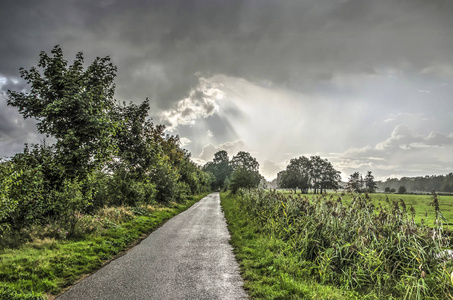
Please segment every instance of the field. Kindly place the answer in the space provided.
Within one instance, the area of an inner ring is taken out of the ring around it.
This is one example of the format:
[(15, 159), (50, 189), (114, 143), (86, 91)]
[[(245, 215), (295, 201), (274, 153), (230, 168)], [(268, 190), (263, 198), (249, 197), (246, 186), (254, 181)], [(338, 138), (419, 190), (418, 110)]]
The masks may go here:
[[(453, 267), (451, 260), (445, 255), (445, 249), (451, 248), (451, 233), (440, 217), (435, 223), (435, 207), (429, 205), (433, 200), (431, 196), (413, 195), (391, 195), (387, 203), (386, 195), (375, 194), (368, 198), (364, 196), (330, 195), (326, 196), (257, 191), (243, 192), (236, 194), (222, 194), (222, 203), (232, 236), (232, 242), (245, 281), (245, 285), (253, 299), (452, 299), (453, 286), (450, 277)], [(451, 217), (450, 197), (439, 196), (439, 207), (447, 218)], [(411, 204), (417, 212), (411, 211)]]
[[(432, 203), (433, 199), (432, 195), (424, 194), (395, 194), (373, 193), (368, 195), (371, 199), (373, 204), (377, 206), (381, 205), (385, 207), (391, 206), (392, 201), (401, 201), (402, 199), (409, 210), (412, 205), (415, 210), (415, 220), (417, 223), (425, 222), (430, 226), (434, 226), (435, 215), (436, 215), (434, 206), (429, 204)], [(453, 226), (453, 195), (438, 195), (438, 199), (440, 211), (445, 219), (444, 221), (445, 225), (452, 224)], [(337, 192), (329, 192), (326, 197), (332, 196), (335, 200), (340, 196), (345, 203), (350, 203), (352, 199), (352, 194)], [(304, 194), (309, 197), (315, 197), (318, 195), (310, 194)], [(287, 191), (284, 191), (285, 194), (291, 194)]]

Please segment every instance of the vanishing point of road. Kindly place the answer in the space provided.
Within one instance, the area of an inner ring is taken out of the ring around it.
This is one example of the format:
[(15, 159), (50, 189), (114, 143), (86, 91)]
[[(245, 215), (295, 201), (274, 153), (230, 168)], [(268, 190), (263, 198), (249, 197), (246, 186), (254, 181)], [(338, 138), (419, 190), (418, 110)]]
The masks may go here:
[(243, 283), (229, 241), (230, 237), (220, 204), (220, 198), (218, 193), (213, 193), (204, 198), (187, 210), (171, 219), (124, 255), (106, 265), (98, 271), (75, 285), (66, 292), (57, 298), (58, 300), (79, 299), (104, 299), (108, 300), (123, 299), (234, 299), (247, 299), (246, 294), (242, 287)]

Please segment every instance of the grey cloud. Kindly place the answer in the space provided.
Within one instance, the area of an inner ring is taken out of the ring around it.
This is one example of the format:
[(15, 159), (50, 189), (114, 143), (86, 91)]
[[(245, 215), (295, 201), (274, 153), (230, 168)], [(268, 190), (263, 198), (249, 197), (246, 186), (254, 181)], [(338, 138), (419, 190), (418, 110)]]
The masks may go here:
[(38, 134), (35, 126), (36, 122), (34, 120), (28, 119), (24, 120), (15, 108), (8, 107), (6, 103), (6, 95), (0, 91), (0, 158), (5, 157), (13, 156), (15, 153), (22, 152), (25, 143), (39, 143), (45, 136)]
[(173, 103), (185, 97), (198, 82), (196, 72), (206, 76), (221, 74), (242, 77), (257, 82), (268, 81), (297, 89), (309, 82), (329, 78), (336, 72), (373, 72), (374, 68), (386, 66), (422, 70), (437, 62), (452, 65), (450, 51), (453, 46), (450, 30), (453, 26), (453, 6), (451, 2), (438, 0), (374, 1), (351, 0), (347, 1), (217, 1), (200, 0), (196, 1), (111, 1), (109, 5), (90, 1), (72, 1), (68, 2), (46, 1), (33, 2), (3, 1), (0, 25), (3, 46), (0, 51), (0, 73), (8, 77), (17, 75), (18, 64), (25, 67), (36, 62), (38, 51), (49, 49), (57, 42), (73, 52), (81, 50), (91, 56), (111, 54), (119, 67), (118, 94), (123, 99), (151, 97), (158, 109), (170, 109)]
[(277, 173), (282, 170), (284, 170), (286, 166), (283, 166), (283, 167), (271, 161), (267, 160), (266, 159), (260, 167), (262, 175), (268, 179), (271, 180), (275, 178)]
[(235, 140), (237, 141), (223, 143), (218, 145), (209, 144), (204, 147), (201, 153), (198, 157), (199, 162), (205, 162), (209, 161), (213, 159), (215, 153), (221, 150), (223, 150), (227, 151), (230, 158), (235, 155), (244, 148), (244, 142), (240, 140)]
[(14, 80), (14, 81), (10, 78), (5, 78), (5, 83), (1, 85), (0, 86), (0, 92), (3, 91), (5, 92), (9, 90), (15, 91), (19, 91), (23, 90), (27, 88), (27, 86), (24, 81)]
[(375, 145), (356, 149), (351, 149), (339, 155), (334, 155), (334, 160), (344, 173), (345, 172), (373, 170), (379, 175), (388, 174), (388, 172), (393, 172), (398, 175), (410, 176), (432, 174), (441, 174), (449, 172), (453, 163), (451, 155), (453, 148), (453, 134), (446, 135), (441, 133), (433, 132), (426, 136), (417, 134), (411, 130), (408, 126), (402, 125), (398, 125), (394, 129), (390, 137), (384, 141)]

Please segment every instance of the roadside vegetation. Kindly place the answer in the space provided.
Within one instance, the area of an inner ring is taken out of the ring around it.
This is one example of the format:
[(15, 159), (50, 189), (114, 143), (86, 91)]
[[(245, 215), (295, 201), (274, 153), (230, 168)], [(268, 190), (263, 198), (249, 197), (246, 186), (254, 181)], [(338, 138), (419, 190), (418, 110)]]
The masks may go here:
[(453, 285), (450, 278), (453, 267), (449, 254), (445, 250), (451, 247), (451, 233), (443, 223), (437, 195), (433, 194), (431, 199), (432, 209), (437, 216), (432, 227), (416, 223), (416, 211), (399, 199), (392, 200), (390, 205), (374, 205), (372, 200), (364, 195), (354, 194), (347, 202), (340, 196), (289, 194), (258, 190), (249, 192), (242, 190), (236, 194), (221, 194), (222, 202), (232, 235), (232, 242), (251, 296), (256, 299), (452, 299)]
[(54, 224), (43, 226), (34, 226), (23, 230), (22, 235), (27, 236), (27, 242), (16, 248), (4, 249), (0, 251), (0, 299), (48, 299), (58, 294), (65, 288), (73, 284), (84, 275), (93, 272), (120, 253), (143, 238), (173, 216), (185, 210), (205, 196), (206, 194), (194, 197), (190, 197), (185, 201), (164, 206), (160, 205), (132, 207), (108, 207), (100, 209), (92, 215), (81, 216), (81, 220), (77, 227), (78, 238), (68, 237), (68, 231)]
[(17, 108), (23, 117), (35, 120), (38, 132), (46, 135), (50, 139), (39, 144), (25, 145), (23, 152), (0, 161), (0, 299), (32, 299), (49, 292), (55, 293), (76, 280), (80, 275), (90, 272), (138, 238), (199, 199), (196, 195), (205, 194), (210, 190), (213, 176), (191, 161), (189, 152), (181, 148), (179, 137), (165, 133), (165, 126), (154, 124), (148, 116), (150, 105), (147, 99), (139, 104), (118, 103), (114, 98), (116, 67), (110, 61), (110, 57), (97, 58), (85, 69), (83, 55), (79, 52), (71, 65), (65, 60), (61, 48), (57, 45), (49, 54), (41, 52), (38, 65), (27, 70), (20, 69), (21, 76), (29, 85), (23, 91), (8, 91), (8, 105)]

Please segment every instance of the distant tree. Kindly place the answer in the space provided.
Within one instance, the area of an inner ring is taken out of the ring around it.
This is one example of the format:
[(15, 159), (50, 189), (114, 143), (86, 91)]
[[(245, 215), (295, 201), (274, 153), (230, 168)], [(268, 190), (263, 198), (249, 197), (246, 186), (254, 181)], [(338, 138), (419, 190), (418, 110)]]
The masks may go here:
[(230, 163), (231, 168), (233, 171), (231, 175), (230, 184), (230, 188), (234, 193), (240, 188), (254, 188), (258, 187), (260, 182), (263, 177), (259, 174), (259, 164), (257, 160), (253, 157), (247, 152), (241, 151), (233, 157)]
[(404, 186), (400, 186), (398, 190), (398, 194), (402, 194), (406, 193), (406, 187)]
[(347, 189), (351, 192), (355, 192), (359, 193), (362, 191), (363, 185), (363, 179), (359, 172), (354, 172), (354, 173), (350, 175), (347, 185)]
[(279, 172), (278, 171), (276, 181), (278, 189), (279, 188), (284, 188), (283, 183), (283, 178), (286, 174), (286, 171), (284, 170)]
[(110, 62), (110, 57), (96, 58), (92, 64), (85, 69), (83, 65), (84, 61), (82, 52), (77, 53), (74, 63), (68, 66), (68, 62), (64, 59), (62, 50), (59, 46), (55, 46), (50, 55), (41, 51), (38, 66), (42, 71), (33, 66), (30, 70), (20, 69), (21, 77), (25, 79), (30, 86), (30, 92), (20, 92), (8, 91), (8, 105), (17, 107), (24, 118), (33, 118), (37, 120), (37, 128), (40, 133), (55, 137), (58, 160), (65, 166), (66, 177), (86, 177), (91, 170), (102, 167), (105, 162), (109, 160), (116, 149), (113, 140), (117, 130), (117, 126), (110, 115), (115, 104), (113, 96), (115, 87), (114, 82), (117, 68)]
[(366, 190), (369, 193), (373, 193), (376, 191), (377, 185), (375, 181), (374, 180), (374, 176), (373, 176), (371, 171), (368, 171), (367, 174), (364, 179), (364, 182)]
[(233, 171), (241, 167), (255, 172), (259, 172), (259, 165), (258, 161), (247, 152), (243, 151), (239, 151), (235, 156), (234, 155), (230, 163), (230, 165)]
[(335, 170), (331, 163), (326, 159), (322, 159), (318, 156), (311, 156), (310, 159), (310, 167), (311, 185), (314, 189), (314, 193), (320, 192), (321, 193), (327, 189), (338, 189), (340, 180), (341, 180), (340, 173), (339, 171)]
[(221, 150), (214, 154), (213, 161), (207, 163), (203, 166), (203, 170), (212, 173), (216, 179), (212, 183), (212, 190), (219, 190), (224, 188), (225, 180), (230, 176), (232, 172), (227, 151)]
[(390, 187), (385, 187), (385, 191), (386, 193), (390, 192)]
[(289, 164), (287, 166), (285, 171), (280, 173), (280, 187), (294, 189), (296, 192), (298, 188), (303, 192), (307, 192), (310, 187), (310, 173), (311, 167), (310, 160), (303, 156), (302, 157), (296, 158), (291, 159)]

